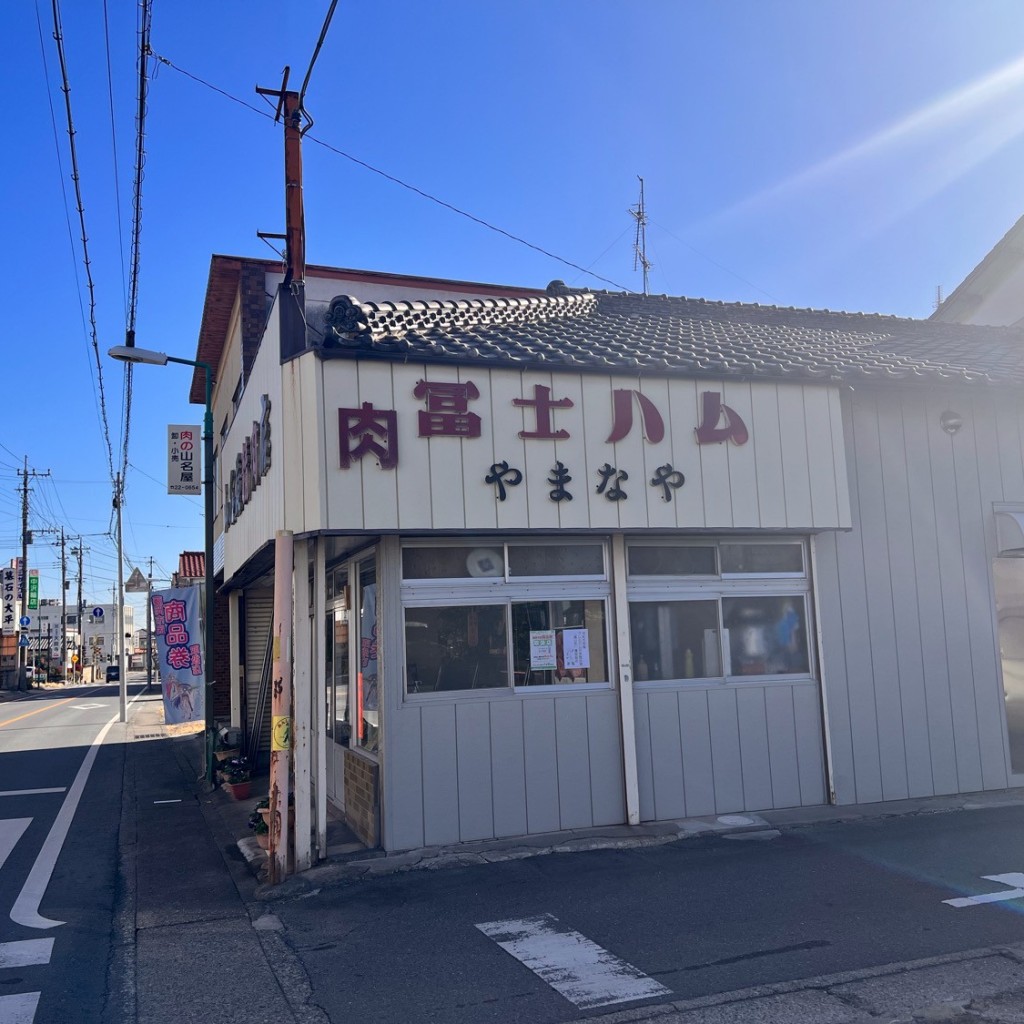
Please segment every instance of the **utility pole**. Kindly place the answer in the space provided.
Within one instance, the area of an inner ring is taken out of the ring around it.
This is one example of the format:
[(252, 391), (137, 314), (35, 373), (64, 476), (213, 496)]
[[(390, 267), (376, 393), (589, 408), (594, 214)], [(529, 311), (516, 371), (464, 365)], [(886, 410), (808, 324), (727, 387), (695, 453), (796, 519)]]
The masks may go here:
[(77, 658), (76, 666), (80, 678), (84, 670), (83, 651), (84, 630), (82, 594), (83, 576), (83, 555), (82, 538), (78, 537), (78, 546), (71, 548), (71, 554), (77, 556), (78, 566), (76, 616), (77, 630), (76, 654)]
[(62, 583), (61, 587), (62, 597), (61, 644), (61, 669), (66, 681), (67, 651), (67, 589), (66, 566), (66, 545), (65, 532), (62, 526), (61, 531), (61, 575)]
[[(29, 476), (35, 477), (50, 476), (50, 471), (39, 473), (28, 469), (27, 456), (24, 456), (24, 469), (18, 471), (22, 478), (22, 549), (20, 586), (21, 590), (21, 616), (26, 615), (28, 607), (28, 580), (29, 576), (27, 551), (31, 536), (28, 528), (29, 510), (29, 491), (28, 482)], [(19, 649), (18, 653), (19, 681), (25, 678), (27, 662), (28, 647), (20, 644), (21, 637), (20, 632), (22, 628), (19, 622)], [(27, 683), (31, 687), (31, 680)]]
[[(152, 684), (152, 647), (151, 628), (152, 576), (154, 559), (151, 555), (148, 560), (149, 564), (149, 570), (147, 580), (146, 603), (146, 646), (145, 653), (147, 676), (146, 686), (148, 691)], [(210, 658), (209, 651), (206, 655), (207, 663)]]
[(124, 562), (122, 524), (123, 481), (119, 472), (115, 482), (114, 507), (116, 511), (118, 572), (118, 580), (116, 596), (117, 662), (119, 669), (119, 721), (124, 724), (127, 720), (127, 686), (124, 650)]

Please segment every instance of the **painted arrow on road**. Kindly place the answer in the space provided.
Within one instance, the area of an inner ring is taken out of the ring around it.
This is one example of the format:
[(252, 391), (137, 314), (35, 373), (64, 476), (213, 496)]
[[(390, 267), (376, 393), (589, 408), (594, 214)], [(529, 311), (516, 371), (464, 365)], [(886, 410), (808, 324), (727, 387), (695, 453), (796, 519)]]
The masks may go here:
[(985, 880), (993, 881), (1013, 887), (1006, 890), (969, 897), (965, 897), (942, 900), (944, 904), (959, 908), (1024, 898), (1024, 873), (1017, 872), (986, 876), (980, 876)]

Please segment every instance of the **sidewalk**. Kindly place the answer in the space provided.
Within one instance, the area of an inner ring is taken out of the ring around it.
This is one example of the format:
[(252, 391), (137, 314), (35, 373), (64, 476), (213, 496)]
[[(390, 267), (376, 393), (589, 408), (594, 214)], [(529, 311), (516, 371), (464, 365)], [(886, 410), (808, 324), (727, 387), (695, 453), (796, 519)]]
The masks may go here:
[[(390, 856), (333, 843), (334, 858), (274, 889), (260, 885), (255, 873), (266, 857), (246, 835), (245, 821), (256, 799), (235, 803), (223, 791), (203, 792), (201, 746), (195, 737), (168, 738), (157, 698), (140, 700), (129, 728), (121, 845), (124, 880), (119, 918), (121, 939), (111, 972), (111, 989), (124, 1004), (111, 1018), (147, 1024), (166, 1021), (283, 1022), (329, 1024), (271, 901), (315, 897), (318, 888), (336, 881), (418, 869), (437, 869), (588, 849), (640, 847), (713, 832), (747, 840), (770, 839), (784, 831), (823, 821), (853, 820), (1024, 803), (1024, 791), (840, 808), (814, 808), (760, 815), (737, 815), (606, 829), (425, 850)], [(594, 1024), (749, 1024), (878, 1024), (884, 1022), (943, 1021), (952, 1024), (1024, 1024), (1024, 944), (974, 951), (592, 1016)], [(567, 1004), (566, 1020), (576, 1016)]]
[(230, 800), (221, 790), (206, 794), (202, 780), (202, 746), (195, 736), (169, 737), (158, 694), (137, 702), (128, 727), (120, 844), (122, 880), (118, 909), (116, 949), (110, 972), (108, 1020), (156, 1024), (166, 1021), (229, 1024), (325, 1024), (326, 1016), (308, 1001), (311, 995), (305, 974), (281, 936), (279, 921), (250, 900), (256, 882), (237, 851), (238, 832), (226, 827), (216, 805)]

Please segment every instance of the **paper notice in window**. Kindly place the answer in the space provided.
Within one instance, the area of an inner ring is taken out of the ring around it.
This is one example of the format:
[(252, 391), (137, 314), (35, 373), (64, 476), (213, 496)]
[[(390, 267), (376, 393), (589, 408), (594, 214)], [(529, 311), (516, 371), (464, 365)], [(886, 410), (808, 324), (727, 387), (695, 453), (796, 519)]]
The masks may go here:
[(530, 666), (532, 670), (552, 670), (556, 668), (556, 643), (554, 630), (539, 630), (529, 632), (530, 652)]
[(590, 665), (589, 644), (589, 635), (587, 629), (564, 629), (562, 633), (562, 661), (565, 669), (588, 669)]

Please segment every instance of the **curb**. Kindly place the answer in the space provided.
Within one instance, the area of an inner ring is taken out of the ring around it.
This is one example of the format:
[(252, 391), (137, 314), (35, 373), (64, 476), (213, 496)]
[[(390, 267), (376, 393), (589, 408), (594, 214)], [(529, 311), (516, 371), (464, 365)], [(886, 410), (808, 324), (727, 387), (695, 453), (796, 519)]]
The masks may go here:
[[(258, 883), (253, 898), (266, 902), (284, 899), (343, 882), (419, 870), (436, 870), (475, 866), (546, 855), (604, 850), (637, 849), (714, 836), (737, 841), (770, 841), (788, 833), (818, 826), (1024, 806), (1024, 788), (862, 805), (830, 805), (756, 813), (740, 813), (648, 823), (638, 826), (618, 825), (438, 847), (427, 847), (391, 854), (378, 850), (362, 850), (333, 857), (275, 886)], [(238, 849), (258, 879), (266, 856), (251, 837), (238, 840)]]

